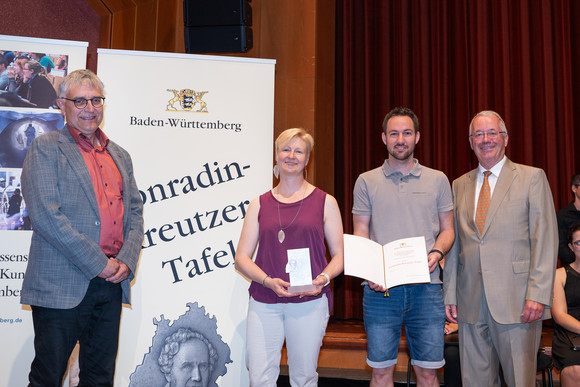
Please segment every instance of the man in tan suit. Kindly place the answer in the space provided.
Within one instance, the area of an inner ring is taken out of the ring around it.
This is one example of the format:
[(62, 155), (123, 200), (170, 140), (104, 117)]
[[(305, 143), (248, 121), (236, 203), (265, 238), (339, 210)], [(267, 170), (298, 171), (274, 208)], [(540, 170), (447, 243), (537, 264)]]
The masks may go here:
[(475, 116), (470, 125), (469, 142), (479, 161), (479, 167), (453, 181), (453, 188), (456, 225), (456, 239), (445, 264), (444, 291), (447, 318), (453, 322), (458, 321), (462, 380), (464, 386), (498, 386), (499, 363), (508, 386), (535, 386), (536, 362), (543, 320), (549, 318), (558, 245), (557, 225), (553, 201), (548, 182), (543, 170), (514, 163), (505, 157), (508, 135), (504, 120), (494, 111), (482, 111)]

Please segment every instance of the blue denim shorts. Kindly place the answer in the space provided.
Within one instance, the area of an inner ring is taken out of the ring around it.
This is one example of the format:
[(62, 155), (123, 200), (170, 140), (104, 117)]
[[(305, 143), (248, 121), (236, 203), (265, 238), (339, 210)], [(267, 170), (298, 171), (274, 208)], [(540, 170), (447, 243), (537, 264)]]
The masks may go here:
[(367, 337), (367, 364), (373, 368), (385, 368), (396, 365), (399, 342), (401, 334), (401, 327), (404, 323), (406, 337), (411, 359), (411, 364), (428, 369), (438, 369), (444, 365), (444, 337), (445, 315), (442, 288), (440, 284), (421, 284), (417, 285), (404, 285), (389, 289), (389, 296), (385, 297), (384, 292), (375, 292), (366, 285), (364, 289), (363, 304), (364, 324)]

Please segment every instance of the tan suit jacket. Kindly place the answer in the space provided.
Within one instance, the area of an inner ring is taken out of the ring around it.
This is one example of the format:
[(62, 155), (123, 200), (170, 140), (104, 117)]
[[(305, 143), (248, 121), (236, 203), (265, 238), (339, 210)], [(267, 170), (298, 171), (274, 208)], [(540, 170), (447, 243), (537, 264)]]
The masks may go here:
[[(535, 301), (551, 307), (558, 245), (557, 224), (552, 196), (544, 170), (514, 163), (507, 158), (494, 189), (483, 232), (481, 235), (474, 222), (477, 169), (462, 176), (453, 182), (454, 205), (456, 228), (456, 240), (446, 259), (444, 275), (444, 296), (446, 305), (457, 305), (458, 321), (465, 323), (475, 324), (479, 315), (483, 288), (491, 315), (495, 321), (501, 324), (520, 323), (525, 300)], [(547, 307), (544, 312), (543, 319), (551, 317)]]

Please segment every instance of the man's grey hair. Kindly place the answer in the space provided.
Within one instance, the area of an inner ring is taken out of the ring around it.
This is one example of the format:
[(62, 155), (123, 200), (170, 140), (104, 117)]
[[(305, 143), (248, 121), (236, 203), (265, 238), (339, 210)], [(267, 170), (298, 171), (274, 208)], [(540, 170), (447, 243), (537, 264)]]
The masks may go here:
[(92, 88), (100, 88), (103, 93), (104, 91), (104, 86), (103, 82), (99, 79), (97, 75), (90, 70), (86, 69), (80, 69), (69, 73), (59, 85), (59, 97), (62, 98), (66, 97), (69, 88), (75, 85), (79, 85), (88, 84)]
[(179, 328), (176, 332), (166, 338), (165, 342), (158, 360), (158, 363), (167, 380), (170, 381), (171, 369), (173, 365), (173, 359), (180, 349), (180, 345), (191, 340), (198, 340), (203, 342), (207, 346), (209, 354), (210, 374), (211, 374), (218, 359), (218, 353), (211, 343), (200, 333), (187, 328)]
[(490, 116), (498, 118), (500, 123), (500, 131), (505, 131), (507, 135), (508, 131), (504, 121), (500, 115), (496, 112), (491, 110), (483, 110), (485, 111), (481, 111), (474, 116), (471, 121), (469, 127), (469, 135), (473, 134), (472, 133), (472, 129), (473, 121), (478, 117), (483, 116), (490, 117)]

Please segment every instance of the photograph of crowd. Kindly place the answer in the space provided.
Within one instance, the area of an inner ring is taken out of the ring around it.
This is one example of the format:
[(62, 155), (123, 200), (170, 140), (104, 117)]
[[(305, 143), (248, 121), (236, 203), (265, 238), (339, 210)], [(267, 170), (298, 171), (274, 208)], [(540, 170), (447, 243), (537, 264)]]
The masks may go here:
[(56, 108), (56, 102), (58, 86), (67, 73), (68, 69), (68, 55), (51, 54), (31, 52), (0, 50), (0, 106), (13, 107), (40, 108)]

